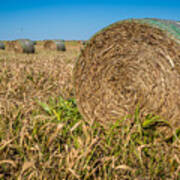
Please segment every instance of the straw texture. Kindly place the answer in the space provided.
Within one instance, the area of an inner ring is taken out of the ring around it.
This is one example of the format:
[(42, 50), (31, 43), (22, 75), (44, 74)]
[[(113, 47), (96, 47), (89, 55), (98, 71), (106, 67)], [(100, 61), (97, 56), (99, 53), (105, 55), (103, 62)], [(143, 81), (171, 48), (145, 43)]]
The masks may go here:
[[(149, 114), (157, 115), (161, 118), (168, 121), (172, 126), (176, 128), (180, 126), (180, 56), (179, 31), (170, 28), (170, 23), (166, 24), (162, 21), (151, 19), (134, 20), (130, 20), (120, 21), (105, 28), (93, 36), (87, 43), (80, 55), (74, 68), (74, 80), (75, 92), (79, 109), (86, 120), (93, 121), (98, 121), (106, 124), (114, 122), (118, 119), (121, 119), (128, 115), (133, 115), (138, 106), (140, 110), (140, 116), (142, 119)], [(167, 31), (168, 27), (171, 31)]]

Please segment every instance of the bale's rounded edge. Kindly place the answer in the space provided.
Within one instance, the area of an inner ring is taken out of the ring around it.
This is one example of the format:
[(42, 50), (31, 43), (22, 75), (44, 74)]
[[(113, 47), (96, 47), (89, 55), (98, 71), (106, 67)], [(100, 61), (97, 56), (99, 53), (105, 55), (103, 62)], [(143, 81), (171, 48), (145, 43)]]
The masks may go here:
[[(163, 30), (163, 32), (167, 33), (168, 37), (174, 40), (178, 43), (180, 43), (179, 39), (176, 39), (172, 33), (167, 31), (166, 30), (166, 29), (159, 28), (157, 25), (151, 24), (146, 21), (148, 20), (140, 19), (129, 19), (127, 20), (119, 21), (108, 26), (102, 29), (92, 36), (88, 42), (86, 44), (83, 49), (86, 49), (86, 47), (90, 44), (91, 40), (92, 40), (101, 33), (102, 33), (109, 29), (110, 28), (114, 27), (112, 26), (117, 26), (119, 24), (126, 22), (131, 22), (131, 21), (133, 22), (145, 24), (151, 27), (157, 28), (161, 30)], [(76, 83), (75, 81), (75, 77), (77, 66), (79, 59), (81, 56), (83, 52), (83, 50), (82, 51), (78, 57), (75, 64), (73, 71), (73, 83), (75, 88)], [(78, 102), (77, 101), (78, 108), (81, 114), (86, 118), (87, 118), (82, 107), (80, 106)], [(76, 95), (76, 90), (74, 89), (75, 97)]]

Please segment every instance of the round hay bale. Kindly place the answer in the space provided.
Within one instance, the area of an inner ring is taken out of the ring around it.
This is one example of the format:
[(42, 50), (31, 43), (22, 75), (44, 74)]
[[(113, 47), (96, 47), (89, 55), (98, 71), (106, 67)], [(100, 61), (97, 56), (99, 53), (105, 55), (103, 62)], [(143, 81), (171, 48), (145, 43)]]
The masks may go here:
[(139, 115), (142, 119), (148, 115), (148, 114), (157, 115), (166, 120), (174, 127), (180, 127), (180, 40), (179, 24), (168, 22), (165, 23), (156, 19), (132, 19), (130, 20), (120, 21), (105, 28), (93, 36), (87, 43), (78, 59), (74, 68), (74, 84), (76, 97), (79, 110), (85, 119), (92, 121), (98, 121), (104, 124), (111, 123), (128, 115), (133, 115), (137, 107), (141, 110)]
[(0, 41), (0, 49), (4, 50), (5, 49), (5, 45), (3, 41)]
[(35, 51), (34, 45), (33, 41), (32, 41), (28, 39), (18, 39), (20, 40), (16, 40), (15, 43), (15, 50), (16, 52), (27, 53), (34, 53)]
[(20, 40), (11, 41), (7, 42), (7, 50), (12, 50), (16, 52), (23, 53), (34, 53), (35, 51), (35, 50), (34, 46), (33, 41), (32, 41), (28, 39), (18, 39)]
[(53, 50), (62, 51), (66, 51), (66, 49), (64, 41), (60, 40), (46, 40), (44, 44), (44, 48), (46, 49)]

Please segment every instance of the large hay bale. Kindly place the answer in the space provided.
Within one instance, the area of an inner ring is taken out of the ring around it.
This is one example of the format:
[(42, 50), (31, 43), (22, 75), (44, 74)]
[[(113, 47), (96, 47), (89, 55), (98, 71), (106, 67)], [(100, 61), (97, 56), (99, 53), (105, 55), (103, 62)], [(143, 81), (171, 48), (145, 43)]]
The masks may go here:
[(16, 52), (25, 53), (34, 53), (35, 51), (35, 49), (33, 41), (32, 41), (28, 39), (17, 39), (19, 40), (11, 41), (7, 42), (7, 50), (12, 50)]
[(46, 49), (53, 50), (62, 51), (66, 51), (66, 49), (65, 44), (63, 40), (46, 40), (44, 43), (44, 48)]
[(179, 25), (174, 22), (168, 21), (163, 21), (155, 19), (132, 19), (130, 20), (121, 21), (111, 25), (94, 35), (87, 43), (78, 59), (74, 69), (74, 80), (75, 92), (79, 109), (85, 119), (93, 121), (98, 121), (104, 124), (123, 118), (127, 115), (133, 114), (138, 106), (140, 110), (140, 117), (144, 117), (149, 114), (158, 115), (165, 120), (169, 121), (173, 127), (180, 127), (180, 32)]
[(5, 45), (3, 41), (0, 41), (0, 49), (4, 50), (5, 49)]

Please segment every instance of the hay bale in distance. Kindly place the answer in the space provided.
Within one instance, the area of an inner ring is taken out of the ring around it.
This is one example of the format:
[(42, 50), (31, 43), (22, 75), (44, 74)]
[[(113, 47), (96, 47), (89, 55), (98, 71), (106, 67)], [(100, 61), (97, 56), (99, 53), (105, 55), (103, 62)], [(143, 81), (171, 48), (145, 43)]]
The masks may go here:
[(170, 122), (173, 127), (180, 127), (180, 40), (180, 33), (177, 32), (177, 25), (176, 27), (176, 31), (171, 28), (171, 32), (167, 30), (174, 25), (169, 22), (169, 27), (163, 22), (157, 20), (145, 19), (134, 20), (132, 19), (118, 22), (107, 27), (96, 34), (89, 40), (78, 59), (74, 69), (74, 82), (76, 98), (79, 109), (84, 118), (91, 121), (98, 121), (106, 124), (123, 118), (126, 116), (134, 113), (138, 106), (140, 110), (140, 117), (143, 118), (149, 114), (157, 115)]
[(81, 43), (82, 45), (86, 45), (87, 41), (86, 40), (82, 40)]
[(0, 41), (0, 49), (4, 50), (5, 49), (5, 45), (3, 41)]
[(53, 50), (62, 51), (66, 51), (66, 49), (65, 44), (63, 40), (46, 40), (44, 43), (44, 48), (46, 49)]
[(17, 39), (19, 40), (11, 41), (7, 42), (7, 50), (11, 50), (16, 52), (25, 53), (34, 53), (35, 51), (35, 49), (33, 41), (32, 41), (28, 39)]
[(37, 44), (37, 41), (34, 40), (33, 42), (32, 40), (34, 46), (35, 45)]
[(16, 41), (16, 48), (17, 46), (16, 50), (17, 52), (28, 53), (34, 53), (35, 51), (34, 42), (28, 39), (20, 39)]
[(64, 41), (60, 40), (56, 40), (55, 42), (57, 47), (57, 50), (60, 51), (66, 51), (66, 49)]

